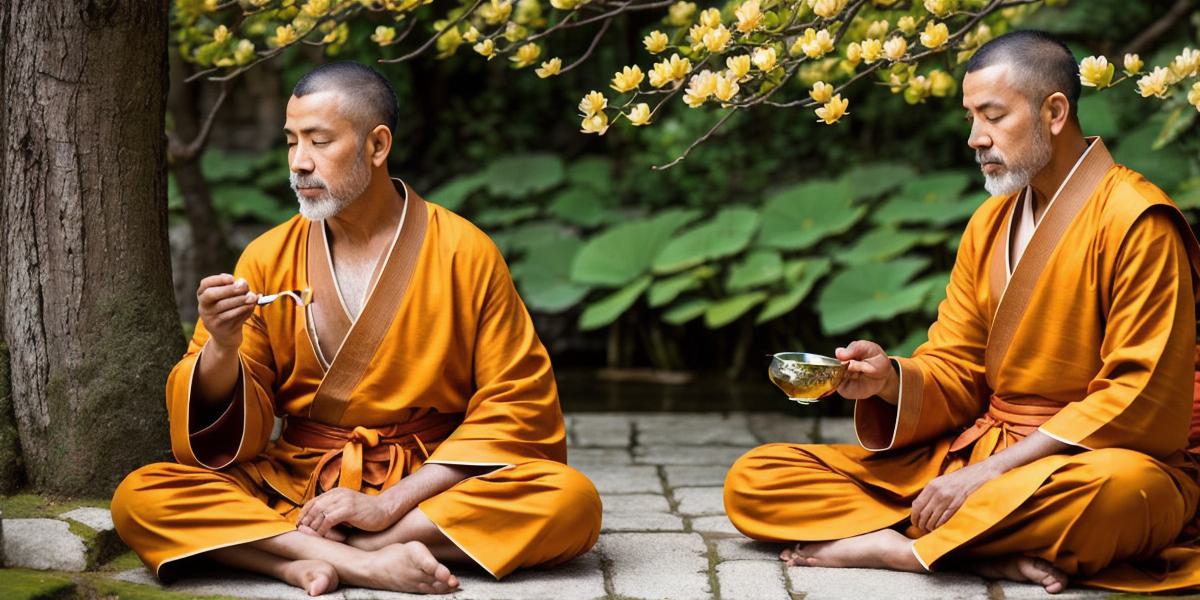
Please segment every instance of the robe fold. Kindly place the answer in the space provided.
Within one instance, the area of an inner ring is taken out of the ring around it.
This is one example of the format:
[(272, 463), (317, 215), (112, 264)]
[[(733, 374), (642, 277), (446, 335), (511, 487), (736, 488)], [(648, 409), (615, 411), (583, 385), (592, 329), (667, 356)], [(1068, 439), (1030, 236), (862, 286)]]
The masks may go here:
[[(313, 289), (313, 302), (303, 308), (285, 299), (257, 308), (243, 326), (239, 379), (230, 405), (216, 417), (192, 400), (199, 361), (210, 335), (199, 322), (186, 354), (169, 376), (166, 395), (174, 463), (149, 464), (125, 478), (111, 504), (118, 534), (158, 576), (178, 559), (295, 530), (300, 507), (315, 495), (338, 486), (376, 495), (428, 463), (494, 467), (420, 503), (419, 508), (452, 542), (498, 579), (520, 567), (561, 563), (588, 551), (599, 535), (601, 504), (595, 488), (585, 476), (567, 466), (564, 425), (550, 362), (499, 252), (485, 235), (465, 220), (397, 183), (405, 210), (394, 241), (377, 266), (374, 281), (358, 319), (351, 319), (337, 288), (325, 225), (297, 216), (248, 244), (234, 272), (256, 292)], [(283, 417), (282, 436), (271, 440), (274, 416)]]
[[(1010, 254), (1022, 193), (988, 199), (972, 217), (964, 232), (947, 290), (927, 340), (911, 357), (892, 357), (901, 378), (897, 405), (875, 398), (858, 400), (854, 418), (860, 446), (774, 444), (751, 451), (732, 466), (725, 484), (725, 508), (736, 527), (751, 538), (776, 541), (814, 541), (839, 539), (895, 526), (913, 539), (912, 551), (927, 570), (958, 561), (1012, 555), (1038, 556), (1055, 564), (1080, 584), (1127, 591), (1147, 592), (1200, 587), (1200, 549), (1189, 547), (1200, 490), (1195, 459), (1188, 453), (1196, 344), (1195, 301), (1200, 270), (1200, 247), (1181, 213), (1160, 190), (1131, 170), (1113, 163), (1102, 141), (1095, 138), (1050, 203), (1023, 253)], [(1076, 453), (1049, 456), (1014, 469), (978, 488), (945, 524), (928, 533), (908, 524), (912, 503), (931, 479), (984, 460), (1035, 431), (1076, 447)]]

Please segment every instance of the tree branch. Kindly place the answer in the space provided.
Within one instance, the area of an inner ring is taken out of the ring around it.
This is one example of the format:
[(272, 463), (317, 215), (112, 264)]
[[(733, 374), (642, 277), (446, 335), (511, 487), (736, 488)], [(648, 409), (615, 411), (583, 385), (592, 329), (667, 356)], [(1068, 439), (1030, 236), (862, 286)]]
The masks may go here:
[(1182, 19), (1185, 14), (1192, 8), (1193, 0), (1177, 0), (1169, 10), (1131, 41), (1124, 49), (1122, 54), (1133, 54), (1142, 52), (1153, 44), (1156, 40), (1167, 32)]
[(392, 59), (380, 59), (378, 62), (382, 64), (387, 64), (403, 62), (407, 61), (425, 52), (431, 46), (435, 43), (437, 39), (443, 35), (445, 31), (451, 28), (455, 28), (476, 10), (482, 2), (482, 0), (475, 0), (474, 4), (460, 15), (454, 21), (450, 23), (441, 31), (437, 32), (418, 48), (398, 58)]
[(206, 116), (194, 139), (189, 142), (185, 143), (173, 132), (168, 132), (168, 163), (175, 164), (194, 160), (204, 147), (216, 115), (228, 96), (230, 85), (226, 82), (221, 85), (221, 92)]

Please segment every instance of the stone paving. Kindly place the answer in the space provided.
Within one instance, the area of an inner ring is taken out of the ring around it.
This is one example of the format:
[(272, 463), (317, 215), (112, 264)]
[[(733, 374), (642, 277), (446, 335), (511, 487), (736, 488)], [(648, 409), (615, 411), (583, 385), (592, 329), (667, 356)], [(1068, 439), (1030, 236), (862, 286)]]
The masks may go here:
[[(994, 582), (959, 574), (920, 575), (861, 569), (786, 568), (776, 557), (781, 546), (753, 542), (737, 533), (724, 514), (721, 489), (726, 470), (745, 450), (767, 442), (854, 442), (853, 428), (848, 419), (808, 420), (781, 414), (743, 413), (599, 413), (567, 416), (571, 463), (592, 478), (604, 500), (604, 528), (598, 544), (588, 555), (554, 570), (519, 572), (498, 583), (482, 572), (460, 571), (461, 590), (450, 597), (465, 600), (502, 599), (604, 599), (753, 600), (923, 598), (1000, 600), (1048, 597), (1039, 586)], [(198, 574), (175, 583), (165, 589), (190, 595), (209, 594), (248, 598), (307, 598), (300, 591), (264, 578), (228, 572)], [(401, 599), (415, 596), (358, 589), (343, 589), (324, 597), (349, 599)], [(158, 587), (145, 568), (117, 571), (113, 576), (121, 581)], [(1109, 593), (1071, 589), (1057, 598), (1105, 598)], [(4, 524), (6, 547), (11, 529), (10, 520)]]

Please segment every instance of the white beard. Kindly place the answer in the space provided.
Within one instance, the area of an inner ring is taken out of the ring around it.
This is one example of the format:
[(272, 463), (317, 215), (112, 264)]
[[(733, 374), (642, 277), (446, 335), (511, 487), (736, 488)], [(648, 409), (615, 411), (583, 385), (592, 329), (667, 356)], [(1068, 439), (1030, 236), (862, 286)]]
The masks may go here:
[(1041, 170), (1049, 163), (1051, 156), (1051, 145), (1048, 134), (1039, 129), (1035, 133), (1036, 138), (1029, 152), (1018, 162), (1010, 162), (997, 151), (992, 149), (977, 153), (976, 159), (980, 164), (998, 160), (1004, 167), (1003, 171), (996, 175), (984, 174), (986, 192), (996, 196), (1008, 195), (1024, 189)]
[[(331, 218), (360, 197), (366, 190), (370, 183), (371, 171), (363, 155), (359, 154), (358, 158), (349, 177), (336, 189), (330, 189), (321, 179), (314, 175), (301, 176), (292, 171), (289, 181), (298, 201), (300, 214), (307, 219), (317, 221)], [(305, 187), (319, 186), (324, 188), (321, 195), (313, 199), (306, 198), (297, 191), (301, 184)]]

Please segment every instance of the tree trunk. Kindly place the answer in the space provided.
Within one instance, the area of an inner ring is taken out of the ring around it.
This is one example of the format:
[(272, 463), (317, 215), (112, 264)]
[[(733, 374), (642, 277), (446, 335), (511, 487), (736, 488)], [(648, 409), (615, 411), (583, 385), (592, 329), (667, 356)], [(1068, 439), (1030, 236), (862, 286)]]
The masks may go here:
[(0, 238), (7, 269), (3, 309), (5, 317), (3, 336), (10, 353), (12, 395), (27, 478), (36, 491), (67, 494), (107, 494), (136, 466), (168, 457), (163, 394), (166, 373), (184, 349), (172, 293), (166, 229), (165, 128), (167, 5), (166, 0), (4, 0), (0, 5), (5, 67), (0, 82), (1, 171)]

